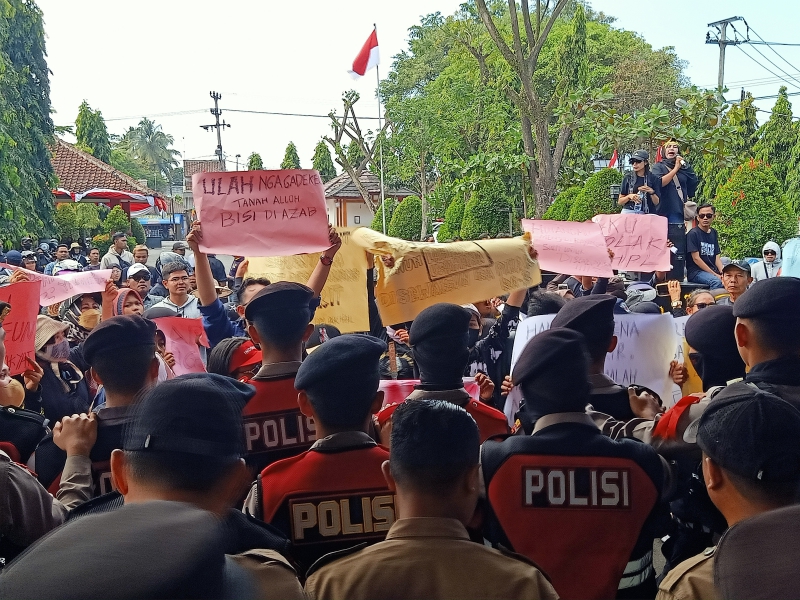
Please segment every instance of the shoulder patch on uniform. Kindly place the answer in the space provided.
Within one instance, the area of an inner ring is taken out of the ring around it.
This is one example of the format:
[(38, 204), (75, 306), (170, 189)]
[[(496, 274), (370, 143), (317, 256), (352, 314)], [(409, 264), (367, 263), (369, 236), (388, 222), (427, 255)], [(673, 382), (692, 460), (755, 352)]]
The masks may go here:
[(369, 542), (363, 542), (352, 547), (328, 553), (316, 560), (307, 571), (305, 575), (306, 579), (322, 567), (339, 559), (358, 552), (369, 546)]
[(681, 579), (684, 575), (702, 563), (712, 558), (716, 547), (712, 547), (680, 563), (670, 571), (664, 578), (659, 586), (659, 589), (672, 592), (675, 586)]

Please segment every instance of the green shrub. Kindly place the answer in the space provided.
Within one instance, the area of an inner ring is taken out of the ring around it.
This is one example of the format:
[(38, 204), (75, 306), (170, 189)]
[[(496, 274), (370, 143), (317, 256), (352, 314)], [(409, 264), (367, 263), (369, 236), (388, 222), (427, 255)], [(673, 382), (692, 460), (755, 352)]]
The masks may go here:
[(501, 178), (497, 177), (486, 180), (479, 186), (465, 206), (461, 229), (461, 237), (466, 240), (477, 239), (482, 235), (487, 233), (492, 236), (502, 232), (509, 233), (509, 208), (514, 209), (508, 197), (506, 188)]
[(118, 205), (111, 209), (102, 224), (103, 233), (112, 234), (119, 231), (126, 233), (130, 232), (130, 221), (121, 206)]
[(415, 196), (408, 196), (395, 208), (386, 232), (390, 236), (412, 241), (420, 241), (422, 221), (422, 209), (420, 197)]
[(444, 214), (444, 221), (438, 232), (437, 237), (440, 242), (450, 240), (461, 235), (461, 229), (465, 206), (464, 198), (462, 194), (457, 194), (447, 207)]
[(54, 218), (59, 240), (73, 240), (78, 238), (78, 219), (76, 209), (76, 204), (72, 202), (58, 203), (54, 214)]
[(129, 236), (128, 247), (132, 250), (135, 245), (140, 244), (146, 244), (146, 235), (143, 227), (137, 218), (132, 218), (130, 224), (130, 230), (131, 232)]
[(588, 178), (580, 192), (574, 200), (569, 212), (569, 220), (581, 222), (588, 220), (598, 214), (606, 214), (619, 212), (619, 209), (610, 196), (610, 185), (615, 184), (620, 185), (624, 175), (616, 169), (604, 168)]
[[(383, 206), (379, 205), (369, 228), (379, 232), (383, 232)], [(386, 223), (387, 233), (394, 212), (398, 204), (396, 200), (391, 198), (386, 198), (384, 201), (386, 208)], [(421, 224), (420, 229), (421, 231)]]
[(543, 215), (543, 219), (563, 221), (569, 220), (569, 216), (570, 210), (576, 198), (581, 192), (581, 187), (570, 187), (558, 194), (554, 201)]
[(736, 168), (728, 181), (718, 188), (718, 192), (714, 203), (717, 213), (714, 226), (719, 235), (719, 241), (723, 254), (735, 259), (750, 257), (760, 257), (763, 244), (771, 240), (780, 244), (797, 233), (798, 221), (780, 183), (770, 166), (761, 161), (752, 159)]
[(111, 245), (111, 236), (108, 234), (97, 234), (92, 239), (92, 246), (98, 248), (101, 257), (107, 253), (109, 248)]

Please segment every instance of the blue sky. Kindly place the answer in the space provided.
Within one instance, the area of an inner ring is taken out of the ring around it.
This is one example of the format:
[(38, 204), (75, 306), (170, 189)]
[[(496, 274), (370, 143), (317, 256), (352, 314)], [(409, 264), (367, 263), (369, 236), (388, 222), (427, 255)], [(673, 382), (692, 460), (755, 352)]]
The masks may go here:
[[(230, 109), (322, 114), (341, 106), (341, 92), (353, 88), (361, 93), (358, 114), (377, 114), (374, 72), (354, 83), (345, 72), (376, 22), (382, 55), (381, 74), (387, 74), (392, 56), (406, 47), (406, 29), (419, 22), (420, 16), (437, 10), (450, 15), (460, 4), (455, 0), (309, 0), (289, 3), (276, 0), (228, 0), (224, 4), (207, 0), (139, 0), (134, 3), (103, 0), (37, 0), (44, 13), (56, 125), (72, 124), (83, 99), (102, 111), (111, 131), (118, 134), (147, 114), (175, 137), (175, 147), (188, 158), (212, 158), (216, 142), (214, 134), (204, 132), (199, 125), (211, 123), (209, 90), (222, 92), (223, 118), (233, 126), (223, 133), (223, 146), (233, 168), (237, 152), (244, 160), (251, 151), (260, 151), (268, 168), (276, 168), (290, 139), (296, 143), (303, 166), (309, 166), (315, 143), (330, 130), (325, 118), (287, 117), (225, 112)], [(704, 43), (708, 22), (740, 14), (767, 41), (799, 43), (800, 2), (767, 0), (757, 4), (736, 0), (674, 0), (657, 3), (613, 0), (593, 0), (592, 7), (617, 17), (616, 26), (636, 31), (656, 48), (671, 44), (688, 64), (686, 73), (696, 85), (715, 87), (717, 76), (718, 48)], [(775, 95), (781, 82), (735, 47), (728, 47), (726, 79), (733, 97), (738, 97), (742, 80), (755, 95)], [(800, 74), (764, 46), (756, 47), (799, 81), (789, 81), (789, 91), (800, 91)], [(779, 53), (800, 68), (800, 47), (778, 47)], [(741, 47), (769, 68), (788, 79), (750, 47)], [(775, 100), (763, 100), (758, 104), (768, 110)], [(743, 23), (734, 26), (744, 33)], [(769, 116), (759, 112), (761, 121)]]

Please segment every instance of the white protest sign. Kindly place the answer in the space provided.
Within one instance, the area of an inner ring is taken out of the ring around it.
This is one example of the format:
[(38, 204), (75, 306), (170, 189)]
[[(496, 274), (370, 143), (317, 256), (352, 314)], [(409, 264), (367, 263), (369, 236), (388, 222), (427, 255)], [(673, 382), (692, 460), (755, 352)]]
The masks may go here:
[[(685, 365), (688, 360), (684, 353), (684, 349), (685, 325), (689, 318), (689, 315), (673, 319), (675, 328), (676, 340), (676, 348), (674, 358), (677, 362)], [(667, 398), (663, 399), (666, 407), (669, 408), (680, 400), (683, 395), (681, 388), (673, 382), (672, 404), (667, 407)]]
[[(672, 315), (627, 314), (615, 316), (615, 334), (618, 339), (616, 350), (607, 355), (604, 370), (606, 375), (619, 385), (626, 386), (635, 384), (647, 387), (658, 393), (665, 403), (669, 403), (673, 397), (673, 384), (669, 376), (669, 366), (674, 357), (677, 343), (674, 321)], [(525, 346), (532, 337), (548, 329), (555, 315), (545, 315), (526, 319), (520, 323), (516, 333), (512, 357), (512, 372), (518, 358)]]

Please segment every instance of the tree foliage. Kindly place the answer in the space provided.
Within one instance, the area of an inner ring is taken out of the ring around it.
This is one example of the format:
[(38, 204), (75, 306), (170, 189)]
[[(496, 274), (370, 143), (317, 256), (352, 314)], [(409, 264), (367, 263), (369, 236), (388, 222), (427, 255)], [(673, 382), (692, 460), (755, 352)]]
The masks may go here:
[(388, 226), (387, 235), (411, 241), (420, 241), (420, 236), (422, 221), (422, 208), (420, 198), (416, 196), (409, 196), (398, 204), (392, 215), (391, 221)]
[(247, 171), (261, 170), (265, 169), (264, 168), (262, 158), (259, 153), (251, 152), (247, 160)]
[(78, 146), (105, 163), (109, 163), (111, 159), (111, 145), (107, 128), (101, 112), (93, 110), (85, 99), (81, 104), (75, 122), (75, 133)]
[(717, 212), (714, 226), (718, 233), (720, 245), (723, 253), (735, 259), (761, 256), (761, 250), (765, 242), (771, 240), (780, 244), (797, 233), (797, 219), (772, 168), (762, 161), (751, 159), (735, 169), (729, 181), (720, 187), (714, 204)]
[(444, 221), (438, 232), (437, 236), (440, 241), (447, 241), (461, 236), (461, 228), (463, 220), (465, 207), (465, 200), (463, 194), (457, 194), (448, 206), (445, 212)]
[(797, 130), (792, 121), (792, 113), (791, 104), (788, 99), (786, 86), (780, 86), (779, 94), (770, 117), (759, 130), (759, 139), (753, 150), (753, 156), (771, 166), (775, 175), (782, 184), (786, 183), (788, 167), (790, 163), (792, 151), (798, 140)]
[(323, 182), (326, 183), (332, 179), (337, 175), (335, 166), (329, 149), (324, 140), (320, 140), (315, 147), (314, 154), (312, 160), (312, 168), (319, 172)]
[(172, 147), (174, 140), (173, 136), (164, 132), (161, 126), (148, 118), (144, 117), (135, 128), (131, 127), (117, 140), (112, 148), (111, 159), (111, 165), (137, 179), (146, 179), (149, 187), (157, 191), (166, 192), (170, 191), (170, 183), (181, 179), (174, 174), (178, 168), (178, 158), (179, 152)]
[(280, 169), (301, 169), (300, 161), (297, 149), (294, 143), (290, 141), (286, 148), (284, 157), (280, 165)]
[(569, 212), (569, 220), (581, 222), (588, 220), (598, 214), (605, 214), (618, 212), (618, 208), (613, 201), (610, 195), (610, 185), (615, 184), (621, 184), (624, 175), (616, 169), (604, 168), (592, 175), (586, 182), (573, 202)]
[[(383, 206), (379, 204), (372, 221), (370, 228), (376, 231), (383, 232), (384, 230), (383, 210)], [(398, 203), (394, 198), (385, 198), (386, 216), (386, 227), (388, 233), (388, 228)]]
[(557, 195), (555, 200), (544, 214), (543, 219), (552, 220), (564, 221), (569, 220), (570, 210), (576, 199), (582, 191), (582, 187), (576, 187), (568, 188)]
[(93, 232), (100, 226), (99, 212), (98, 205), (91, 203), (82, 203), (67, 202), (57, 204), (54, 216), (55, 224), (59, 239), (63, 241), (72, 240), (81, 240), (84, 236)]
[(46, 61), (45, 38), (41, 11), (34, 2), (27, 0), (0, 0), (0, 238), (3, 242), (16, 244), (25, 234), (38, 235), (52, 234), (55, 230), (53, 198), (51, 192), (56, 180), (50, 158), (49, 146), (53, 140), (54, 127), (51, 118), (49, 71)]
[[(509, 211), (513, 211), (514, 207), (507, 195), (501, 177), (490, 178), (474, 191), (464, 208), (460, 237), (466, 240), (478, 239), (482, 235), (487, 234), (494, 236), (499, 233), (509, 233)], [(511, 221), (518, 224), (518, 219), (514, 216)]]
[(102, 223), (101, 228), (103, 232), (112, 235), (117, 232), (122, 232), (130, 235), (130, 220), (120, 205), (118, 205), (111, 209)]

